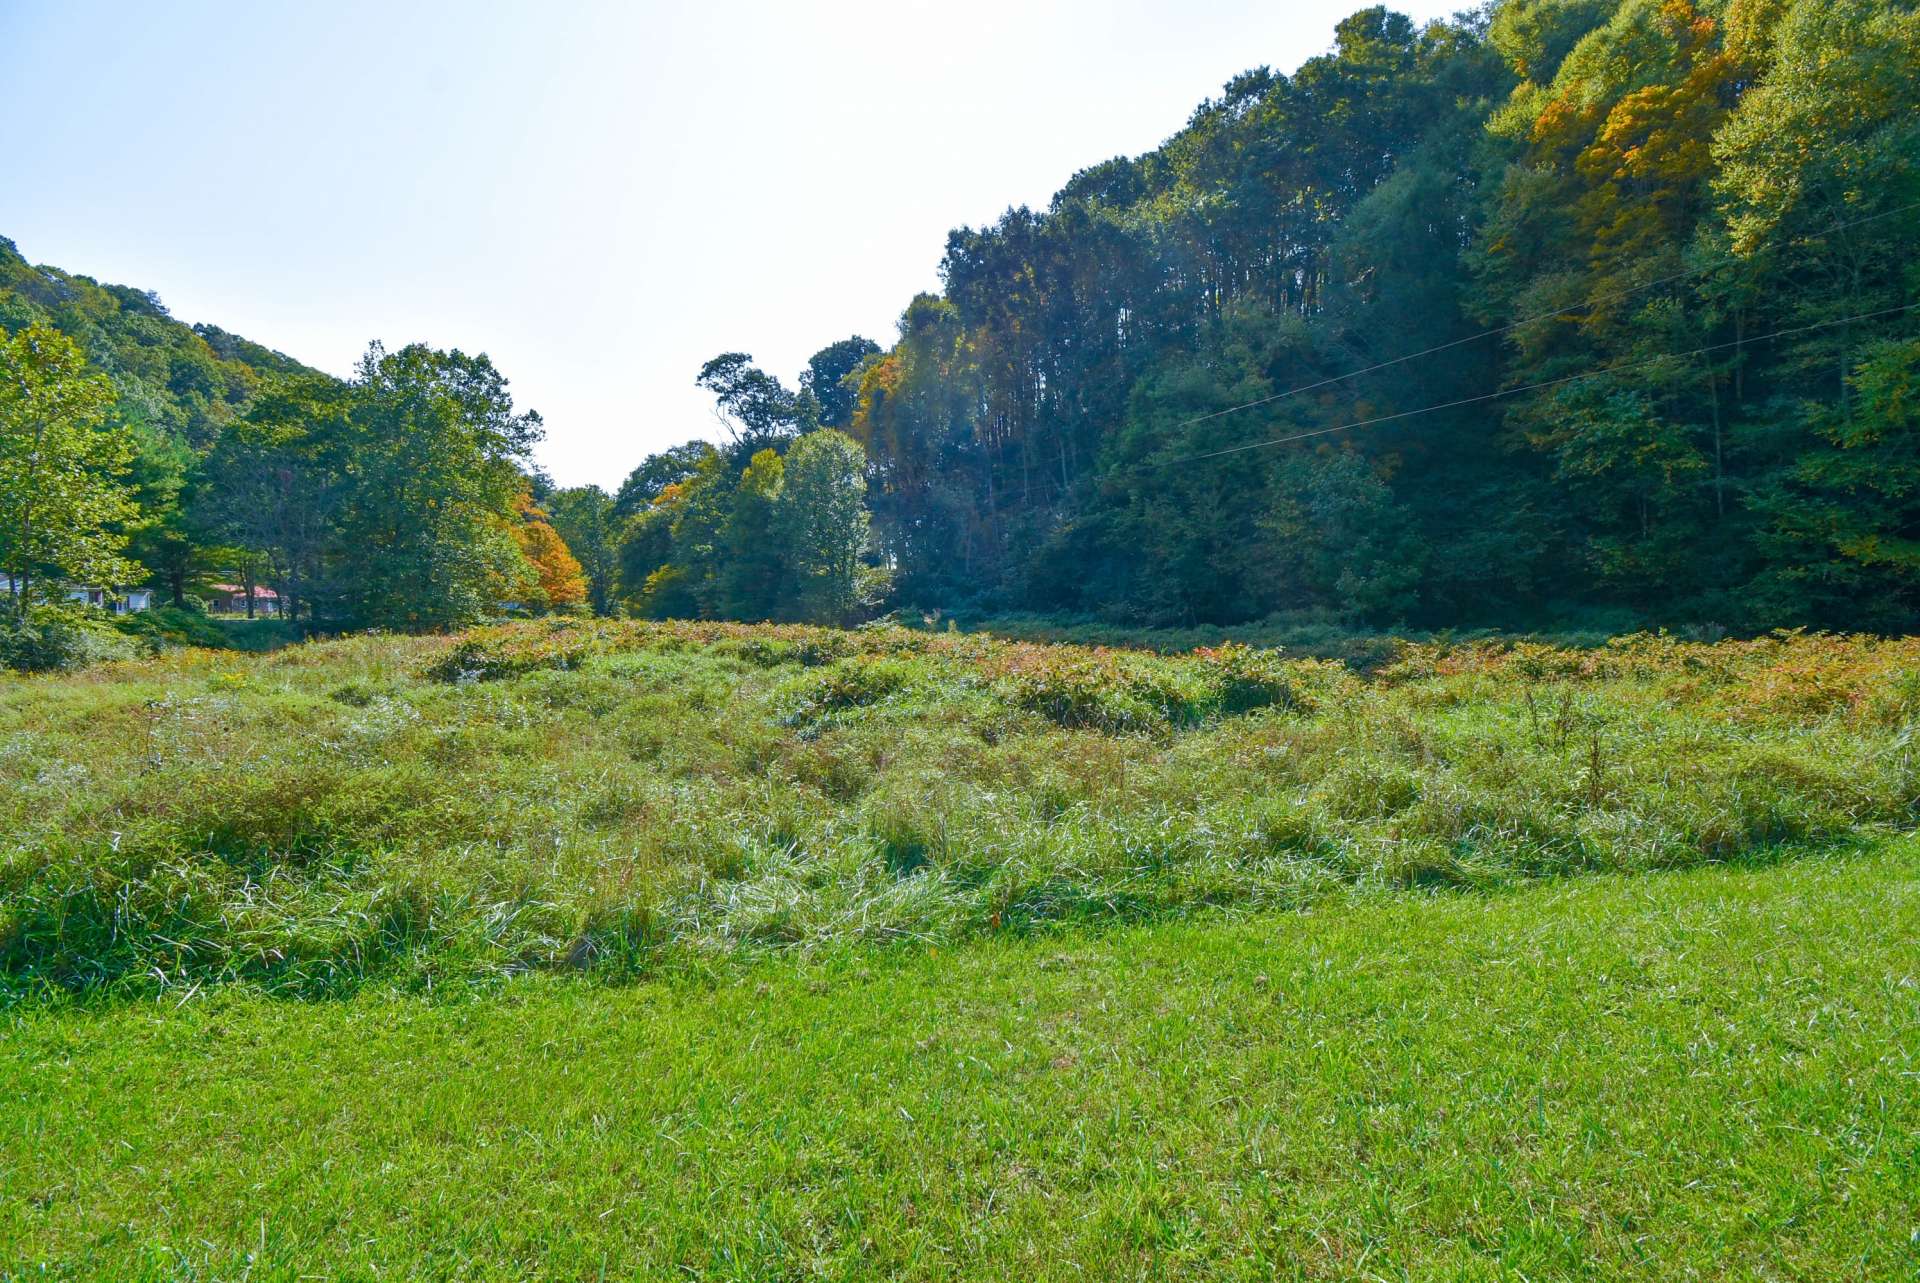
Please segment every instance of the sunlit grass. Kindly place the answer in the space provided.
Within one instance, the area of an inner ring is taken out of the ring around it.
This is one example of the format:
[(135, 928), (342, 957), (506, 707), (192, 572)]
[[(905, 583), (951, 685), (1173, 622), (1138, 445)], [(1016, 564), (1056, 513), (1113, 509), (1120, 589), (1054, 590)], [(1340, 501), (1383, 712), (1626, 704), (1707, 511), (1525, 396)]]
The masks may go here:
[(612, 988), (530, 976), (491, 994), (430, 1001), (376, 989), (336, 1002), (286, 1002), (237, 989), (180, 1001), (21, 1005), (0, 1024), (0, 1277), (110, 1280), (481, 1279), (1163, 1279), (1896, 1280), (1916, 1273), (1920, 1044), (1920, 851), (1908, 840), (1874, 852), (1651, 876), (1601, 875), (1494, 895), (1381, 896), (1371, 903), (933, 946), (851, 947)]
[(0, 986), (15, 996), (51, 991), (156, 992), (240, 980), (286, 994), (338, 994), (374, 978), (420, 989), (549, 969), (628, 977), (762, 953), (1046, 930), (1060, 924), (1297, 906), (1335, 894), (1437, 886), (1496, 887), (1541, 877), (1770, 859), (1784, 850), (1914, 826), (1920, 810), (1914, 726), (1920, 703), (1920, 644), (1798, 635), (1704, 646), (1648, 636), (1593, 650), (1501, 645), (1403, 647), (1370, 674), (1233, 646), (1172, 657), (919, 631), (580, 622), (524, 624), (451, 638), (362, 637), (253, 656), (194, 651), (67, 676), (0, 681)]

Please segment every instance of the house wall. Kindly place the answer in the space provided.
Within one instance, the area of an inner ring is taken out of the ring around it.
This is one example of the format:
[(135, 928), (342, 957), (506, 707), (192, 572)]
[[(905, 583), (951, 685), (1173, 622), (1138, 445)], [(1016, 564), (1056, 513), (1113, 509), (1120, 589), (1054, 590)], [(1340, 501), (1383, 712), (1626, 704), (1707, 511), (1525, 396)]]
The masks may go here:
[[(134, 613), (150, 609), (152, 602), (152, 589), (132, 589), (110, 598), (107, 590), (99, 587), (67, 585), (63, 588), (57, 585), (51, 590), (54, 595), (68, 601), (99, 608), (111, 609), (116, 613)], [(0, 597), (11, 597), (17, 592), (17, 582), (12, 576), (0, 576)]]

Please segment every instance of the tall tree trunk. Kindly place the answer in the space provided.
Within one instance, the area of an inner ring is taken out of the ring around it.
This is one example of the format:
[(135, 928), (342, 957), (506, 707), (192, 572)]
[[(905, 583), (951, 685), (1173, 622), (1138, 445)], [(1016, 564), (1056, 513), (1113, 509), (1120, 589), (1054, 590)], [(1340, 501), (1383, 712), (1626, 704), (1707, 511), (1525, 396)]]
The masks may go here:
[(1722, 424), (1717, 391), (1717, 380), (1709, 359), (1707, 363), (1707, 381), (1709, 389), (1712, 418), (1714, 465), (1714, 488), (1717, 519), (1724, 519), (1725, 514), (1724, 499), (1724, 465)]
[(1734, 313), (1735, 337), (1734, 383), (1733, 390), (1737, 406), (1744, 401), (1744, 364), (1743, 353), (1744, 331), (1744, 308), (1736, 308)]

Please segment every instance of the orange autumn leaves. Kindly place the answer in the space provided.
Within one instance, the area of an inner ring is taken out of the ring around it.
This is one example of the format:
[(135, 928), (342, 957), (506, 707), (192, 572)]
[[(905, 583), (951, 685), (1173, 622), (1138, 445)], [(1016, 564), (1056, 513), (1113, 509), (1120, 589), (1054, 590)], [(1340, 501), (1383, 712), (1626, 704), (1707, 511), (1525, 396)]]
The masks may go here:
[(512, 523), (511, 532), (525, 566), (519, 582), (510, 586), (502, 596), (516, 598), (531, 608), (543, 611), (577, 606), (587, 601), (588, 587), (584, 569), (551, 524), (545, 511), (536, 505), (530, 493), (523, 491), (514, 504), (518, 520)]
[(1545, 156), (1569, 156), (1586, 190), (1579, 206), (1600, 258), (1627, 260), (1641, 257), (1687, 222), (1686, 201), (1697, 198), (1711, 169), (1711, 140), (1738, 98), (1733, 87), (1750, 75), (1767, 0), (1735, 0), (1724, 29), (1689, 0), (1664, 0), (1623, 10), (1603, 40), (1592, 42), (1572, 56), (1530, 131), (1533, 144)]

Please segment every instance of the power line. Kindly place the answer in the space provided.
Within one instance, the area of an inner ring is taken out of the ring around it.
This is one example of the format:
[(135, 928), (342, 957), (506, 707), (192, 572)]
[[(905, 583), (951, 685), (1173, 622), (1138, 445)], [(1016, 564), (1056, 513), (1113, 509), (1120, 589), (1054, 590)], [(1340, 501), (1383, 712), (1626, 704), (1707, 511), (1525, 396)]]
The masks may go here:
[(1168, 466), (1214, 458), (1479, 403), (1662, 362), (1813, 331), (1913, 310), (1920, 307), (1920, 301), (1901, 306), (1773, 332), (1603, 368), (1400, 412), (1169, 460), (1159, 466)]
[[(1726, 255), (1714, 261), (1548, 312), (1539, 313), (1498, 327), (1264, 397), (1183, 420), (1172, 426), (1176, 431), (1205, 421), (1283, 400), (1479, 340), (1500, 335), (1531, 324), (1584, 309), (1699, 274), (1741, 260), (1739, 255)], [(1834, 225), (1817, 234), (1824, 236), (1867, 223), (1920, 209), (1920, 201), (1896, 208)]]

